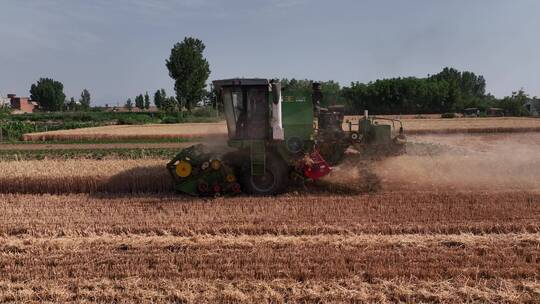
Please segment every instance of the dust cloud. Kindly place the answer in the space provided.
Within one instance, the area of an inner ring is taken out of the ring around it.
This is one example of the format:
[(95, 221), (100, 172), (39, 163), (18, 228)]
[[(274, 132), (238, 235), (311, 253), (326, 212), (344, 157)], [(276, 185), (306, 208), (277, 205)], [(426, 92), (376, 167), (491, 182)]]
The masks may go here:
[(202, 144), (208, 152), (212, 154), (217, 156), (221, 156), (225, 154), (236, 150), (228, 146), (227, 142), (228, 138), (225, 136), (214, 136), (212, 137), (202, 138), (198, 141), (197, 142), (198, 144)]
[(452, 135), (416, 137), (411, 139), (407, 146), (406, 153), (399, 156), (392, 156), (376, 160), (364, 160), (354, 154), (348, 154), (344, 163), (339, 166), (326, 178), (325, 182), (346, 186), (352, 189), (384, 190), (388, 191), (405, 190), (475, 190), (494, 191), (517, 190), (540, 190), (540, 134), (534, 133), (505, 135)]
[(317, 182), (319, 187), (321, 186), (326, 190), (330, 192), (334, 192), (351, 194), (355, 194), (379, 191), (381, 188), (380, 178), (374, 173), (372, 166), (373, 162), (369, 161), (360, 154), (355, 151), (348, 150), (343, 162), (339, 165), (333, 168), (329, 175)]

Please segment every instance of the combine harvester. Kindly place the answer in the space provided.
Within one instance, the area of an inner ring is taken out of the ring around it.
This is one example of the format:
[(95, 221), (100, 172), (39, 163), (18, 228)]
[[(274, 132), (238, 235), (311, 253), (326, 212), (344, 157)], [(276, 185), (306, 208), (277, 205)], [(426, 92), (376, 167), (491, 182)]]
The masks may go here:
[[(262, 79), (226, 79), (212, 82), (218, 93), (218, 102), (223, 106), (228, 130), (228, 146), (231, 151), (224, 153), (213, 152), (209, 147), (200, 144), (184, 149), (166, 165), (175, 183), (175, 189), (179, 192), (195, 196), (215, 196), (225, 194), (237, 194), (243, 192), (254, 195), (274, 195), (284, 192), (290, 184), (317, 180), (328, 174), (332, 168), (343, 160), (346, 149), (351, 147), (361, 151), (374, 151), (380, 153), (400, 151), (404, 146), (403, 126), (399, 120), (371, 117), (366, 112), (363, 118), (355, 122), (348, 121), (344, 123), (344, 106), (319, 107), (323, 97), (320, 85), (314, 82), (312, 96), (302, 96), (288, 95), (286, 90), (282, 91), (281, 84), (277, 81)], [(390, 124), (379, 124), (384, 120)]]

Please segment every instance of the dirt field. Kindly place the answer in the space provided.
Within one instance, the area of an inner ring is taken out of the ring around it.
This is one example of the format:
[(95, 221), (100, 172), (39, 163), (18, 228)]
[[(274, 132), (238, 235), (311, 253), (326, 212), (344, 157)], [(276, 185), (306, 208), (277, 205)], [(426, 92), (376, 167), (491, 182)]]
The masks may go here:
[(149, 303), (348, 303), (375, 302), (440, 302), (539, 303), (540, 297), (540, 133), (471, 135), (412, 135), (405, 155), (368, 161), (350, 151), (346, 161), (324, 180), (306, 188), (294, 188), (287, 194), (272, 199), (242, 196), (212, 199), (191, 198), (174, 194), (162, 159), (50, 160), (0, 162), (0, 288), (0, 302)]
[[(84, 140), (115, 139), (119, 140), (140, 139), (171, 138), (179, 138), (188, 139), (192, 138), (223, 137), (227, 135), (226, 123), (199, 123), (185, 124), (149, 125), (110, 126), (48, 132), (25, 134), (22, 140), (29, 141), (76, 140)], [(482, 133), (540, 131), (540, 119), (534, 118), (473, 118), (437, 119), (433, 118), (425, 119), (414, 119), (408, 118), (402, 120), (407, 134), (457, 133), (469, 133), (478, 132)], [(350, 115), (347, 119), (352, 120), (359, 119)]]

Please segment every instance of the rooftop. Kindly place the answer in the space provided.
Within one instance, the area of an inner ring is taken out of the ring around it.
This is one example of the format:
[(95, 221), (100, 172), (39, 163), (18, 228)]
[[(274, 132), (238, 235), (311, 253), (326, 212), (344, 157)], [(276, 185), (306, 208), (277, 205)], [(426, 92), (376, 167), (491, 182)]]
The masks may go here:
[(216, 88), (228, 86), (254, 85), (267, 85), (271, 83), (268, 79), (260, 78), (230, 78), (232, 79), (217, 80), (213, 81), (214, 87)]

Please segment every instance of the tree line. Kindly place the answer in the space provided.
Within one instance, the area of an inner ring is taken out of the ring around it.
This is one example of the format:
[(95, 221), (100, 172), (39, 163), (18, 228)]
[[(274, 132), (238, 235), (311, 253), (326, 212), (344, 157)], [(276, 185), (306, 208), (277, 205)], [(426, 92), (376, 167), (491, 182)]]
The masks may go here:
[[(501, 108), (508, 115), (520, 116), (528, 114), (524, 106), (526, 102), (537, 97), (532, 98), (522, 90), (514, 91), (511, 96), (499, 99), (486, 92), (486, 81), (484, 77), (468, 71), (461, 72), (456, 69), (447, 67), (437, 74), (428, 76), (424, 78), (410, 77), (383, 79), (367, 83), (353, 82), (348, 86), (341, 87), (339, 83), (333, 80), (321, 82), (324, 98), (322, 104), (324, 106), (340, 104), (346, 106), (347, 114), (360, 114), (367, 110), (374, 114), (416, 114), (439, 113), (459, 113), (468, 108), (477, 108), (482, 111), (491, 108)], [(308, 96), (311, 94), (312, 80), (281, 79), (282, 84), (288, 94)]]
[(87, 89), (83, 89), (80, 97), (77, 102), (73, 96), (68, 101), (63, 91), (64, 85), (60, 82), (50, 78), (41, 78), (36, 83), (31, 85), (30, 92), (30, 96), (31, 100), (37, 101), (40, 108), (46, 111), (88, 111), (91, 107), (91, 94)]
[(524, 105), (531, 98), (522, 90), (515, 92), (510, 96), (499, 99), (486, 92), (486, 81), (484, 77), (469, 71), (460, 72), (456, 69), (446, 67), (440, 73), (423, 78), (412, 77), (385, 79), (367, 83), (354, 82), (348, 87), (342, 88), (341, 92), (350, 112), (360, 113), (364, 108), (376, 114), (415, 114), (461, 112), (468, 108), (477, 108), (483, 111), (489, 108), (501, 108), (509, 115), (521, 116), (527, 114)]

